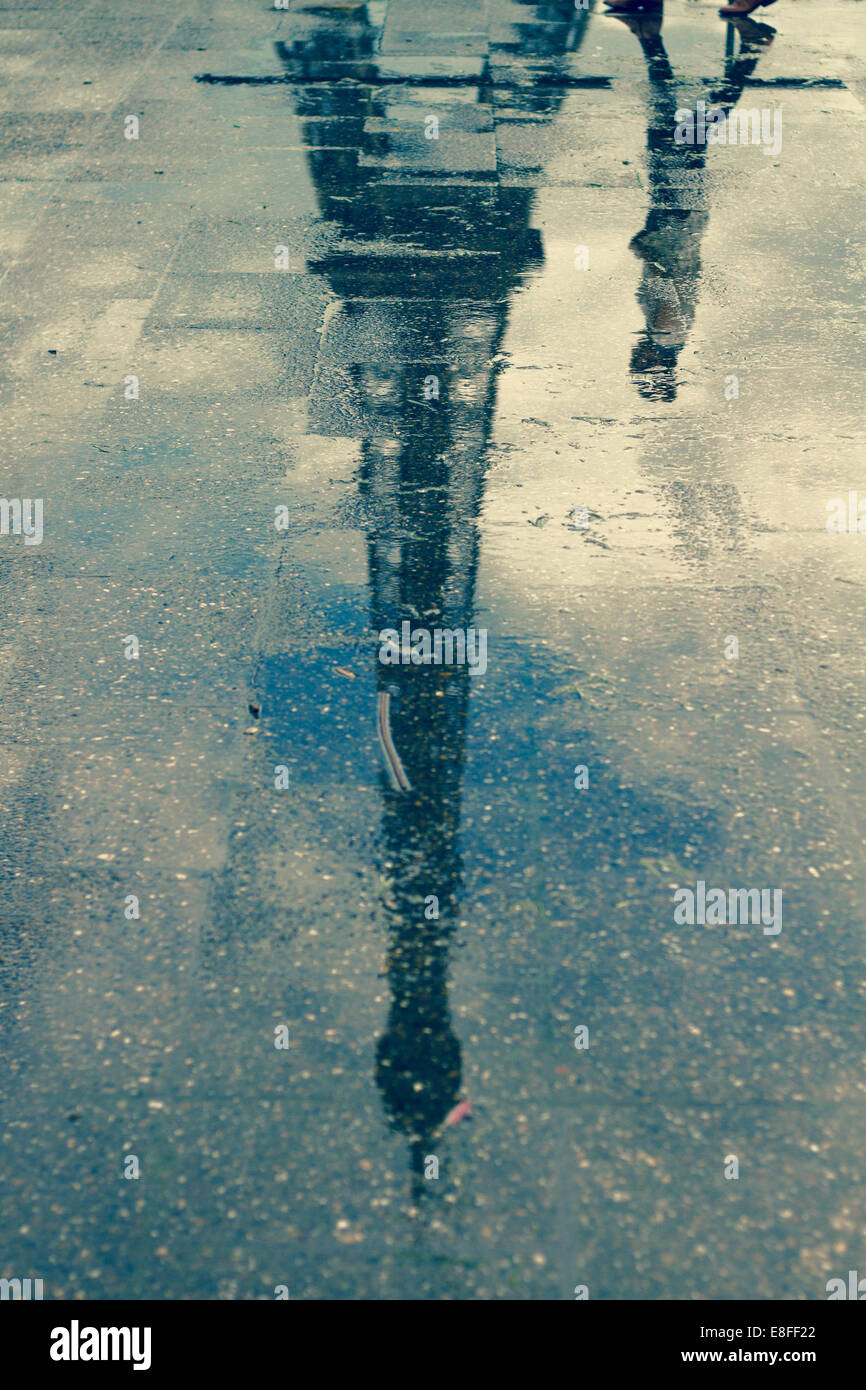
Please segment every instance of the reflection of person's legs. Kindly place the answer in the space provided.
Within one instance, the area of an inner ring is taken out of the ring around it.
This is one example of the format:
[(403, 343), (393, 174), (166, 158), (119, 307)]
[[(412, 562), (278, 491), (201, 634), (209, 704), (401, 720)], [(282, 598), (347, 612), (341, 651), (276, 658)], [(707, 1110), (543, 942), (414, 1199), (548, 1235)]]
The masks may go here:
[(651, 39), (660, 33), (663, 20), (663, 6), (660, 0), (648, 5), (641, 2), (637, 3), (616, 4), (611, 0), (606, 0), (608, 7), (608, 17), (620, 19), (639, 39)]
[(620, 19), (641, 40), (651, 39), (660, 33), (663, 19), (663, 0), (604, 0), (607, 17)]
[[(650, 90), (650, 110), (647, 131), (647, 169), (651, 198), (645, 227), (630, 241), (630, 248), (643, 264), (637, 298), (645, 317), (645, 328), (632, 352), (630, 366), (639, 393), (649, 399), (675, 400), (677, 359), (685, 345), (695, 316), (701, 276), (700, 249), (708, 218), (704, 188), (706, 143), (677, 144), (678, 102), (675, 77), (661, 35), (663, 15), (661, 0), (607, 0), (609, 17), (621, 20), (637, 38), (646, 59)], [(775, 30), (746, 18), (749, 10), (773, 0), (731, 0), (735, 10), (729, 23), (741, 33), (740, 55), (726, 63), (723, 91), (711, 95), (711, 101), (727, 106), (735, 104), (758, 61), (761, 47), (771, 43)]]
[[(652, 196), (645, 226), (631, 241), (630, 248), (643, 264), (637, 298), (645, 317), (645, 329), (633, 349), (630, 368), (640, 394), (650, 399), (672, 401), (676, 395), (676, 367), (678, 355), (684, 347), (694, 317), (700, 273), (700, 242), (708, 219), (700, 195), (706, 150), (679, 146), (675, 140), (678, 101), (674, 75), (661, 35), (663, 13), (661, 4), (638, 5), (628, 0), (628, 8), (611, 5), (610, 16), (621, 20), (638, 39), (646, 60), (651, 95), (647, 132), (647, 171)], [(698, 206), (682, 207), (683, 172), (690, 174)]]
[(663, 0), (625, 0), (604, 0), (608, 7), (607, 16), (621, 21), (639, 40), (648, 64), (648, 75), (651, 82), (673, 81), (674, 75), (660, 35), (663, 21)]
[(630, 248), (643, 262), (641, 282), (636, 296), (644, 315), (645, 329), (632, 350), (630, 368), (640, 394), (649, 399), (674, 400), (676, 395), (675, 369), (679, 355), (685, 345), (695, 315), (700, 274), (700, 243), (708, 219), (704, 210), (655, 206), (651, 208), (643, 231), (631, 240)]

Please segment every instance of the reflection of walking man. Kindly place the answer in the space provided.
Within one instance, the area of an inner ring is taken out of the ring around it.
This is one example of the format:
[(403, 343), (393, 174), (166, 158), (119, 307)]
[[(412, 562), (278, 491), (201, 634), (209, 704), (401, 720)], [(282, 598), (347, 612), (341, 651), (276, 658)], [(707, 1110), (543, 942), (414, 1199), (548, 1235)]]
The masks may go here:
[[(639, 393), (647, 399), (669, 401), (676, 399), (676, 363), (693, 324), (700, 290), (701, 263), (700, 245), (709, 217), (706, 186), (706, 135), (694, 144), (678, 144), (675, 137), (680, 99), (673, 81), (675, 77), (661, 38), (663, 4), (627, 2), (608, 6), (611, 16), (622, 20), (637, 37), (646, 58), (651, 91), (647, 133), (647, 169), (652, 199), (644, 227), (631, 241), (630, 248), (642, 262), (642, 275), (637, 294), (647, 328), (633, 348), (630, 365)], [(757, 63), (761, 49), (771, 43), (776, 30), (744, 17), (749, 10), (729, 7), (737, 17), (730, 21), (740, 34), (740, 53), (728, 64), (720, 87), (708, 95), (711, 105), (726, 111), (735, 105)], [(748, 0), (736, 0), (752, 9), (757, 7)]]

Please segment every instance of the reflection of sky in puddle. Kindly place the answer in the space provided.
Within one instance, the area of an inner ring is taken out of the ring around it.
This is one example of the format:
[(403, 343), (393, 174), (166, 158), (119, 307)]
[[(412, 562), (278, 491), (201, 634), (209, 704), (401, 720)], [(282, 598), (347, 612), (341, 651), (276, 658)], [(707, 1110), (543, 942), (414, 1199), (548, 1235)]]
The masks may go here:
[[(451, 1017), (508, 1013), (489, 976), (483, 938), (493, 914), (498, 937), (562, 1020), (593, 978), (610, 1009), (641, 1007), (623, 1026), (639, 1036), (651, 1000), (670, 1010), (698, 1006), (678, 953), (634, 943), (631, 914), (664, 922), (671, 878), (691, 878), (695, 855), (718, 863), (727, 847), (723, 816), (695, 751), (719, 735), (710, 703), (693, 697), (693, 664), (708, 661), (710, 686), (728, 678), (713, 667), (705, 606), (693, 602), (705, 560), (734, 581), (747, 545), (736, 475), (744, 460), (728, 446), (723, 363), (715, 380), (705, 371), (714, 329), (730, 315), (726, 225), (713, 229), (713, 208), (740, 206), (754, 166), (672, 149), (673, 111), (684, 93), (707, 96), (722, 83), (723, 27), (704, 28), (681, 65), (685, 83), (574, 93), (528, 79), (504, 95), (505, 58), (496, 68), (497, 182), (492, 182), (488, 121), (467, 118), (469, 91), (428, 88), (360, 98), (348, 84), (327, 95), (303, 86), (297, 98), (308, 116), (325, 100), (332, 116), (356, 103), (358, 163), (320, 145), (310, 163), (324, 216), (343, 231), (310, 265), (335, 294), (307, 418), (326, 459), (329, 434), (354, 436), (353, 502), (341, 503), (355, 530), (305, 539), (295, 557), (308, 575), (313, 548), (325, 581), (318, 608), (329, 627), (349, 632), (365, 620), (364, 668), (350, 688), (328, 695), (328, 746), (323, 746), (314, 664), (272, 656), (263, 671), (270, 733), (292, 747), (303, 788), (340, 783), (369, 805), (372, 708), (387, 697), (388, 730), (407, 782), (378, 780), (380, 824), (367, 845), (379, 877), (377, 920), (388, 924), (387, 1017), (377, 1034), (375, 1078), (388, 1119), (410, 1148), (414, 1198), (439, 1193), (421, 1178), (425, 1153), (448, 1154), (442, 1128), (449, 1109), (485, 1064), (488, 1090), (526, 1083), (543, 1061), (541, 1013), (529, 1052), (504, 1064), (488, 1039), (467, 1038)], [(488, 628), (490, 670), (475, 684), (464, 670), (379, 666), (375, 633), (421, 619), (432, 625)], [(643, 74), (649, 55), (623, 30), (602, 70), (584, 53), (585, 70)], [(592, 809), (571, 791), (570, 763), (593, 767)], [(441, 147), (422, 146), (421, 116), (434, 104), (443, 114)], [(450, 133), (459, 170), (446, 186), (435, 175)], [(667, 378), (667, 394), (639, 389), (647, 360)], [(634, 344), (643, 337), (663, 351), (636, 364)], [(571, 526), (571, 512), (583, 504), (590, 512), (585, 532)], [(427, 894), (439, 896), (440, 918), (425, 918)], [(589, 247), (590, 269), (575, 266), (575, 247)], [(333, 645), (328, 658), (346, 667), (353, 658)], [(451, 980), (448, 957), (460, 945), (460, 968)], [(731, 980), (750, 968), (725, 961)], [(422, 395), (433, 375), (436, 401)], [(394, 77), (410, 68), (389, 59)]]

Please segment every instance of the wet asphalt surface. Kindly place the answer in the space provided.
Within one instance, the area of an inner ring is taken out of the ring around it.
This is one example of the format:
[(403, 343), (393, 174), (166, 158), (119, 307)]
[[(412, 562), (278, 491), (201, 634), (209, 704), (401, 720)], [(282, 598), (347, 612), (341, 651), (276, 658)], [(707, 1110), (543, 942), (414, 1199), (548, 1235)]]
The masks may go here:
[[(44, 498), (43, 543), (1, 535), (0, 1028), (3, 1049), (0, 1276), (44, 1278), (46, 1298), (343, 1299), (590, 1299), (823, 1299), (827, 1280), (864, 1265), (864, 541), (827, 530), (828, 506), (863, 480), (862, 203), (866, 86), (855, 4), (784, 2), (736, 28), (689, 0), (637, 25), (568, 4), (396, 0), (271, 10), (262, 3), (0, 3), (3, 496)], [(781, 148), (675, 144), (675, 112), (698, 102), (783, 111)], [(674, 893), (696, 884), (782, 892), (782, 926), (675, 922)], [(487, 666), (382, 663), (379, 633), (411, 627), (484, 630)]]

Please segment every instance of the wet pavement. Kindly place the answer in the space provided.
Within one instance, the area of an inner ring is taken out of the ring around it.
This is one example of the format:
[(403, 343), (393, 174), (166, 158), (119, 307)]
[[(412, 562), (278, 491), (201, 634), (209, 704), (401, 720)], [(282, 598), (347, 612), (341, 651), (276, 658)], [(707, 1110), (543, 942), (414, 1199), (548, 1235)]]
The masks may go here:
[[(269, 9), (236, 1), (0, 3), (3, 497), (44, 499), (43, 538), (0, 535), (2, 739), (0, 890), (0, 1033), (3, 1045), (0, 1276), (44, 1278), (46, 1298), (274, 1299), (824, 1299), (827, 1280), (864, 1267), (864, 931), (862, 880), (866, 574), (857, 520), (863, 463), (862, 210), (866, 77), (854, 3), (785, 2), (735, 26), (690, 0), (625, 19), (568, 4), (386, 0)], [(676, 904), (699, 887), (780, 892), (778, 915), (689, 922)], [(688, 111), (757, 110), (761, 143), (675, 140)], [(446, 630), (455, 660), (422, 660)]]

